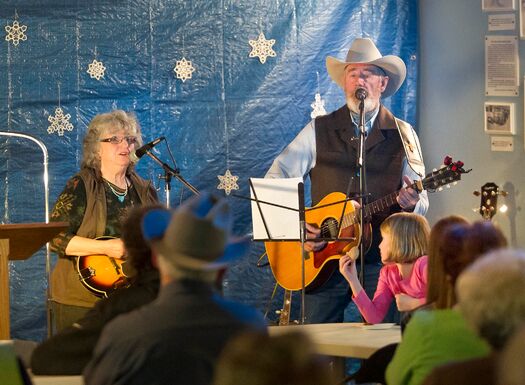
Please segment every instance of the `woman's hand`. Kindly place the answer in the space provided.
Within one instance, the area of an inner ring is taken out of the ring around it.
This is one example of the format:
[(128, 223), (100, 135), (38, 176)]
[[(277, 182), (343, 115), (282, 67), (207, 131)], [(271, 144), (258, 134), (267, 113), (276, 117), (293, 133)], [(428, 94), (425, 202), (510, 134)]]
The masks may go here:
[(118, 259), (124, 259), (125, 251), (123, 242), (119, 237), (114, 239), (102, 240), (98, 241), (101, 242), (101, 246), (104, 250), (104, 254), (110, 257)]
[(397, 294), (395, 296), (397, 307), (399, 311), (410, 311), (420, 306), (421, 304), (421, 300), (410, 296), (406, 294)]

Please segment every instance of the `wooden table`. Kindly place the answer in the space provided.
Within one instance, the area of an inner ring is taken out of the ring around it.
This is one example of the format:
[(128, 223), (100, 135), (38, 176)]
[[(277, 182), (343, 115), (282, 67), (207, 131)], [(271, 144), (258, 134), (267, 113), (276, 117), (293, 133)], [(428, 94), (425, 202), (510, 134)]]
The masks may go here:
[(366, 326), (362, 323), (336, 323), (332, 324), (311, 324), (303, 325), (273, 326), (269, 327), (269, 331), (270, 335), (278, 335), (282, 333), (299, 330), (307, 334), (314, 342), (317, 352), (324, 355), (338, 357), (348, 357), (366, 359), (376, 351), (381, 348), (389, 344), (395, 343), (399, 343), (401, 339), (401, 334), (400, 327), (392, 324), (386, 324), (370, 325)]

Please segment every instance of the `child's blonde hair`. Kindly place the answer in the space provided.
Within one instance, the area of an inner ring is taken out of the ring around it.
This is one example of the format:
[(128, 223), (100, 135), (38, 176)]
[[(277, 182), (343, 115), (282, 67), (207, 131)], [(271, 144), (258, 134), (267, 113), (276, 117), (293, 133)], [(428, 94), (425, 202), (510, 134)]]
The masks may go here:
[(430, 227), (425, 217), (415, 213), (399, 212), (388, 217), (381, 223), (380, 230), (382, 234), (388, 234), (391, 239), (391, 249), (388, 258), (388, 262), (401, 263), (411, 263), (421, 256), (427, 253), (429, 235), (430, 233)]

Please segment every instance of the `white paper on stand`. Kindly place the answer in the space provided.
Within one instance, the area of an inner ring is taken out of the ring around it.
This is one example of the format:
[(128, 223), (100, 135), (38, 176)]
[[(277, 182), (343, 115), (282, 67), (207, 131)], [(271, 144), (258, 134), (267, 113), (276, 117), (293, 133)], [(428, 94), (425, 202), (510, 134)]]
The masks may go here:
[[(299, 240), (300, 236), (298, 204), (298, 184), (303, 182), (302, 178), (251, 178), (254, 189), (257, 196), (257, 200), (272, 203), (291, 208), (292, 210), (259, 202), (259, 207), (255, 201), (251, 202), (253, 230), (253, 240)], [(260, 210), (261, 210), (268, 228), (269, 234), (267, 232), (262, 219)], [(255, 199), (254, 192), (251, 190), (251, 198)]]

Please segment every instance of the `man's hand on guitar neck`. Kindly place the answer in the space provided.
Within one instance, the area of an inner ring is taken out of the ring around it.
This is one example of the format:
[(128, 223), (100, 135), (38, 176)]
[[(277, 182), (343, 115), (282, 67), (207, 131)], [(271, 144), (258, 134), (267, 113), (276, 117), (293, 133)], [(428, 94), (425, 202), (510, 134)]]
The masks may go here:
[[(402, 210), (406, 211), (411, 212), (413, 211), (416, 205), (419, 200), (419, 193), (414, 189), (409, 187), (407, 188), (402, 188), (399, 192), (397, 197), (397, 201)], [(413, 182), (407, 175), (403, 176), (403, 181), (406, 186), (411, 186)]]
[[(305, 244), (305, 250), (309, 252), (316, 251), (318, 251), (325, 247), (327, 243), (326, 241), (306, 241)], [(312, 225), (313, 224), (306, 223), (305, 226), (306, 226), (307, 234), (307, 238), (310, 239), (319, 237), (321, 233), (320, 229)]]

